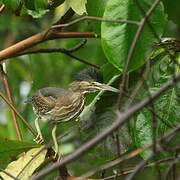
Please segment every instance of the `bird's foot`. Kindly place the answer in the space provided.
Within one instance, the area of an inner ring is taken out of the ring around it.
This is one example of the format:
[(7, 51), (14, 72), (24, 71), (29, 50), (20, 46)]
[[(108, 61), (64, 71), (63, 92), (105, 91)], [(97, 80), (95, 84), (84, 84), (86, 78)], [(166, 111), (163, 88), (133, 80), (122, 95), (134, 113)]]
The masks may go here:
[(53, 157), (52, 157), (54, 161), (60, 161), (62, 157), (60, 153), (58, 152), (54, 152), (54, 153)]
[(44, 142), (44, 140), (40, 134), (39, 134), (35, 137), (37, 138), (32, 139), (38, 144), (43, 144)]

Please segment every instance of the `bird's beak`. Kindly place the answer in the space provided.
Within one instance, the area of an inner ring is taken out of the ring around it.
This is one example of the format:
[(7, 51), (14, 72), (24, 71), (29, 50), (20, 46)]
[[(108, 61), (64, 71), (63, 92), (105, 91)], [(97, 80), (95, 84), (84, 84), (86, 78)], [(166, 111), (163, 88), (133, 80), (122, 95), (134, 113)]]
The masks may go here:
[(108, 85), (104, 84), (100, 84), (99, 82), (99, 86), (102, 90), (109, 91), (117, 93), (119, 92), (119, 89), (117, 89)]

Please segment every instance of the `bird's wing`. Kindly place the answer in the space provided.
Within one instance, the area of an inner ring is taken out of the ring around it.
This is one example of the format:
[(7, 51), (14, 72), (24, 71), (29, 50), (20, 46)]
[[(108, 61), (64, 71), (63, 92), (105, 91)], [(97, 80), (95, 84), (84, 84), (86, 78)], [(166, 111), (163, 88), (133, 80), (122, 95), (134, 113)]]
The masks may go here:
[(63, 96), (59, 96), (56, 102), (55, 107), (48, 113), (52, 113), (54, 117), (55, 120), (69, 120), (75, 116), (78, 112), (80, 112), (83, 107), (84, 101), (82, 103), (82, 98), (80, 98), (80, 96), (70, 92)]
[(45, 97), (51, 97), (57, 99), (57, 98), (66, 94), (66, 90), (61, 88), (49, 87), (44, 88), (40, 89), (40, 93)]

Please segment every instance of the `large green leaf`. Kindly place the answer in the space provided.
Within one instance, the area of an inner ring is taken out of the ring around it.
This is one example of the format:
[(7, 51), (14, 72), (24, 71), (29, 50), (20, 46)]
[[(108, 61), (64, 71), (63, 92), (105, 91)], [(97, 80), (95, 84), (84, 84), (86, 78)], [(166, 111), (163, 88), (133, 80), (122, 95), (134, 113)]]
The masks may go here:
[[(158, 99), (154, 104), (154, 108), (153, 110), (155, 114), (157, 123), (156, 130), (157, 139), (158, 138), (162, 137), (170, 128), (173, 128), (177, 126), (180, 122), (180, 104), (179, 100), (180, 94), (180, 87), (176, 86), (176, 87), (172, 88), (169, 90)], [(135, 142), (136, 147), (141, 147), (152, 143), (152, 120), (153, 122), (152, 116), (152, 112), (150, 112), (148, 108), (138, 114), (135, 121), (135, 125), (133, 128), (134, 133), (133, 135)], [(166, 55), (163, 59), (162, 57), (159, 62), (158, 61), (156, 65), (154, 65), (151, 73), (152, 79), (149, 79), (149, 86), (151, 86), (149, 89), (151, 93), (157, 92), (167, 80), (171, 78), (171, 74), (173, 71), (174, 67), (172, 67), (172, 63)], [(179, 144), (179, 134), (178, 136), (174, 136), (173, 141), (172, 139), (169, 143), (171, 147), (175, 145)], [(147, 150), (142, 153), (141, 154), (143, 158), (147, 158), (150, 155), (151, 151)], [(179, 72), (179, 68), (175, 68), (177, 73)], [(141, 92), (141, 94), (143, 94), (147, 97), (147, 93), (143, 93)]]
[(32, 148), (39, 147), (40, 145), (30, 142), (21, 141), (5, 139), (4, 138), (0, 138), (0, 163), (1, 167), (4, 167), (10, 162), (14, 159), (16, 158), (16, 156), (23, 152), (24, 152)]
[[(87, 7), (88, 15), (91, 16), (93, 16), (102, 17), (105, 9), (106, 3), (109, 1), (107, 0), (96, 0), (96, 2), (91, 0), (89, 2), (88, 0)], [(101, 22), (92, 21), (93, 29), (99, 36), (101, 33)]]
[[(156, 130), (157, 133), (157, 137), (161, 137), (168, 131), (170, 127), (175, 127), (180, 121), (179, 116), (180, 118), (180, 105), (178, 101), (177, 102), (178, 97), (174, 88), (169, 91), (163, 96), (155, 103), (155, 113), (159, 115), (156, 118), (157, 122), (157, 126)], [(152, 113), (147, 110), (142, 111), (144, 112), (139, 113), (139, 114), (136, 119), (134, 130), (134, 135), (135, 145), (138, 147), (142, 147), (146, 145), (151, 144), (153, 139), (152, 134)], [(179, 136), (177, 137), (178, 136), (174, 137), (172, 141), (168, 142), (172, 145), (170, 146), (177, 145), (179, 142)], [(141, 153), (141, 154), (144, 159), (148, 158), (151, 153), (151, 150), (145, 150), (145, 151)]]
[[(106, 55), (110, 63), (111, 63), (118, 69), (122, 70), (127, 60), (128, 52), (130, 48), (136, 32), (138, 27), (136, 25), (128, 24), (123, 24), (104, 22), (101, 27), (102, 43), (103, 48)], [(140, 21), (143, 17), (140, 11), (136, 5), (133, 0), (110, 0), (107, 4), (104, 14), (103, 18), (106, 18), (116, 20), (121, 19), (125, 20), (129, 20)], [(129, 71), (136, 69), (141, 66), (144, 62), (146, 58), (147, 52), (149, 52), (150, 45), (156, 40), (152, 33), (147, 25), (146, 25), (143, 30), (140, 38), (137, 43), (133, 56), (129, 65)], [(161, 36), (163, 32), (165, 21), (165, 17), (162, 4), (159, 4), (151, 15), (150, 20), (152, 26), (158, 35)], [(146, 12), (154, 1), (152, 0), (140, 0), (141, 5)]]
[(102, 66), (101, 65), (101, 69), (100, 69), (103, 75), (103, 81), (106, 83), (113, 77), (117, 75), (120, 75), (122, 73), (116, 69), (112, 64), (108, 63), (107, 63), (105, 64)]

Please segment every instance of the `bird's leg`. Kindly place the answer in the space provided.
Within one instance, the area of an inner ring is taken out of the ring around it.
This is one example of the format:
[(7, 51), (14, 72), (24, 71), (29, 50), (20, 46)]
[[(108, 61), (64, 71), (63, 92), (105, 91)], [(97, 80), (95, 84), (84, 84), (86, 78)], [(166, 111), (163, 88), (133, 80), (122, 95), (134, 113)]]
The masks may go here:
[(57, 159), (57, 157), (59, 161), (60, 160), (60, 156), (58, 144), (56, 134), (57, 124), (55, 124), (52, 131), (52, 135), (54, 146), (55, 156), (54, 154), (54, 159)]
[(39, 124), (39, 118), (38, 116), (35, 120), (35, 126), (38, 134), (37, 135), (35, 139), (34, 140), (35, 142), (39, 144), (43, 144), (44, 143), (44, 139), (43, 139), (42, 135)]

